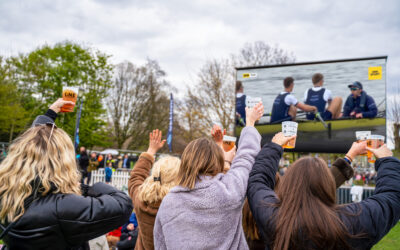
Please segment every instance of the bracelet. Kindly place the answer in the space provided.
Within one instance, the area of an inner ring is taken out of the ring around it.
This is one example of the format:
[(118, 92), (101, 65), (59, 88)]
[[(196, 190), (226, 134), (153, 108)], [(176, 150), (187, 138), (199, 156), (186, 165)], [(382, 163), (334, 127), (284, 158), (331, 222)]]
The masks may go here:
[(351, 161), (346, 157), (343, 159), (350, 165), (351, 165)]
[(353, 160), (351, 157), (346, 154), (345, 157), (347, 157), (350, 162), (354, 161)]
[(231, 162), (227, 160), (223, 160), (226, 162), (230, 164), (231, 166)]

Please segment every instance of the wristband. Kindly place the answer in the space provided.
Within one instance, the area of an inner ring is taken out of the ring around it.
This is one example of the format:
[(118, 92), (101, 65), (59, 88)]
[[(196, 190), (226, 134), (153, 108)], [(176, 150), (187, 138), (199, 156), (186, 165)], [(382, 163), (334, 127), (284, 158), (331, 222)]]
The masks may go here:
[(345, 157), (346, 158), (347, 156), (347, 158), (351, 163), (353, 160), (350, 156), (346, 154)]
[(348, 165), (351, 165), (351, 161), (346, 157), (343, 159), (348, 163), (350, 164)]

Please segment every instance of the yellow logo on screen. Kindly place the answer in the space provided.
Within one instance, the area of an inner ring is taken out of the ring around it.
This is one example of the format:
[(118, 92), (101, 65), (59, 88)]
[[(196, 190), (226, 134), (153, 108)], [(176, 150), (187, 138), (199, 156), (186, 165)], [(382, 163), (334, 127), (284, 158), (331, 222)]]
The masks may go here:
[(376, 67), (369, 67), (368, 70), (368, 80), (381, 80), (382, 78), (382, 67), (380, 66)]
[(256, 78), (257, 77), (257, 73), (245, 73), (241, 76), (243, 76), (243, 78)]

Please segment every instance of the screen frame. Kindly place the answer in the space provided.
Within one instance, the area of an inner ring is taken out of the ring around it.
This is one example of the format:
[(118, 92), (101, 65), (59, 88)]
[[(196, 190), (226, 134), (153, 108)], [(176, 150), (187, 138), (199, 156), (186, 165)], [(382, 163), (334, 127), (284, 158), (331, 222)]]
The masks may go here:
[[(309, 65), (320, 64), (335, 63), (346, 62), (359, 61), (380, 59), (384, 59), (387, 65), (388, 55), (384, 55), (382, 56), (367, 57), (355, 58), (339, 59), (316, 61), (303, 62), (284, 64), (279, 64), (267, 65), (255, 66), (239, 67), (235, 67), (235, 79), (237, 82), (238, 70), (246, 70), (257, 69), (270, 68), (281, 67), (294, 66)], [(345, 145), (342, 150), (329, 150), (330, 146), (323, 147), (318, 151), (305, 151), (289, 150), (285, 149), (285, 151), (291, 152), (308, 153), (345, 153), (349, 150), (351, 145), (347, 145), (347, 148)], [(388, 135), (387, 126), (387, 67), (385, 67), (385, 77), (386, 75), (385, 84), (385, 106), (386, 110), (385, 117), (385, 139), (387, 144), (387, 133)], [(237, 134), (237, 129), (236, 122), (234, 122), (234, 135), (240, 138), (240, 134), (241, 133)], [(266, 142), (262, 140), (262, 143), (268, 143)], [(236, 108), (236, 100), (235, 102), (235, 110)], [(236, 99), (236, 93), (235, 96)], [(257, 127), (257, 125), (254, 126)]]

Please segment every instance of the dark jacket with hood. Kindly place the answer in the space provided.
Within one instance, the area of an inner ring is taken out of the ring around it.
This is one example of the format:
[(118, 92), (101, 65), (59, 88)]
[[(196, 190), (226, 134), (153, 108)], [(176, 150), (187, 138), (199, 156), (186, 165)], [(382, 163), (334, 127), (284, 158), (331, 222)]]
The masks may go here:
[[(10, 229), (3, 237), (3, 241), (8, 249), (88, 249), (87, 241), (107, 233), (127, 222), (132, 212), (133, 207), (131, 199), (123, 192), (109, 185), (102, 183), (97, 183), (90, 187), (82, 184), (82, 196), (74, 194), (51, 193), (45, 196), (36, 195), (36, 197), (31, 196), (29, 202), (25, 201), (25, 213), (16, 222), (12, 223)], [(34, 121), (39, 123), (53, 122), (56, 116), (55, 112), (49, 110), (45, 116), (40, 116)], [(10, 224), (4, 224), (0, 224), (0, 235)]]

